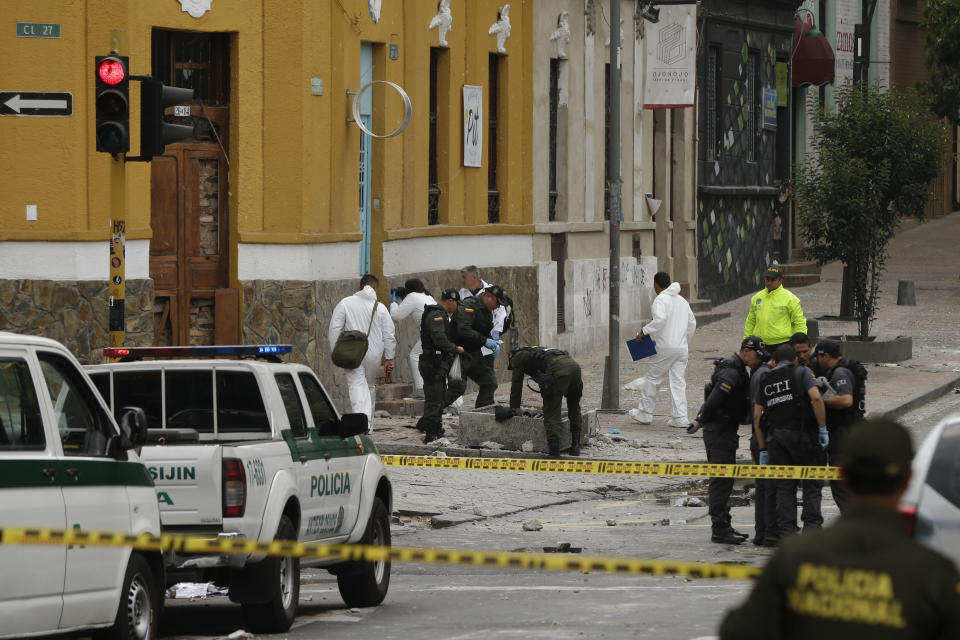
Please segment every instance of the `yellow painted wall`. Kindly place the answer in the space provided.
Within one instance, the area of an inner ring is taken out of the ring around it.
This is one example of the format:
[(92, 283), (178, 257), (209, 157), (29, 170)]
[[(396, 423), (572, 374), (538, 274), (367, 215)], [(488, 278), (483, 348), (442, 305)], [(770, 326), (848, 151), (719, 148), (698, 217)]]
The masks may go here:
[[(373, 271), (380, 265), (379, 241), (416, 235), (532, 232), (531, 73), (532, 0), (511, 3), (512, 31), (501, 62), (500, 153), (501, 226), (486, 226), (487, 168), (462, 167), (462, 84), (487, 85), (487, 55), (496, 50), (496, 37), (487, 33), (502, 3), (492, 0), (463, 0), (454, 4), (442, 79), (441, 227), (427, 228), (429, 49), (437, 44), (437, 32), (427, 29), (437, 5), (431, 0), (384, 2), (380, 23), (373, 25), (364, 0), (215, 0), (203, 18), (191, 18), (175, 0), (5, 0), (0, 25), (1, 90), (68, 91), (74, 95), (74, 114), (63, 118), (0, 116), (0, 240), (106, 240), (109, 232), (108, 155), (95, 152), (93, 124), (93, 58), (110, 50), (114, 29), (120, 32), (119, 53), (130, 56), (132, 74), (149, 74), (152, 28), (231, 32), (229, 164), (231, 240), (243, 242), (297, 243), (359, 240), (357, 187), (360, 132), (350, 123), (348, 91), (360, 89), (360, 48), (363, 41), (375, 43), (373, 76), (405, 86), (413, 103), (414, 119), (401, 137), (373, 141), (373, 196), (381, 202), (373, 212)], [(131, 162), (127, 168), (127, 237), (149, 238), (149, 166)], [(402, 116), (402, 103), (392, 92), (375, 92), (374, 128), (391, 130)], [(16, 21), (61, 23), (60, 39), (13, 38)], [(139, 146), (139, 86), (131, 82), (131, 155)], [(25, 204), (38, 204), (39, 221), (25, 221)], [(310, 94), (310, 77), (323, 78), (323, 96)], [(389, 60), (388, 45), (399, 45), (399, 60)]]

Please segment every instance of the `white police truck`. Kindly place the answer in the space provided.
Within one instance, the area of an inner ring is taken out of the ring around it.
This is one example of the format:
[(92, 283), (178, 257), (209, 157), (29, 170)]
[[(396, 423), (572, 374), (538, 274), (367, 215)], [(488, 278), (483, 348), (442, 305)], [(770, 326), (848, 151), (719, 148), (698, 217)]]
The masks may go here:
[[(78, 362), (62, 345), (50, 339), (0, 332), (0, 527), (25, 527), (29, 529), (78, 529), (160, 534), (160, 515), (151, 477), (133, 449), (147, 435), (143, 414), (135, 409), (120, 410), (120, 429)], [(18, 546), (0, 545), (0, 638), (16, 638), (93, 629), (98, 637), (147, 640), (155, 638), (164, 585), (164, 564), (160, 553), (133, 551), (128, 547), (37, 545)]]
[[(163, 532), (222, 538), (389, 545), (392, 487), (369, 434), (365, 414), (339, 414), (312, 370), (303, 365), (281, 362), (278, 357), (291, 351), (290, 345), (266, 346), (208, 346), (105, 349), (105, 355), (122, 361), (87, 367), (95, 384), (113, 411), (132, 404), (144, 409), (149, 430), (141, 455), (156, 486)], [(300, 566), (323, 566), (336, 575), (340, 592), (347, 606), (376, 606), (386, 597), (391, 564), (239, 555), (198, 556), (181, 554), (168, 558), (167, 584), (186, 580), (211, 581), (229, 588), (230, 599), (241, 604), (249, 631), (282, 632), (289, 628), (295, 617), (299, 598)]]

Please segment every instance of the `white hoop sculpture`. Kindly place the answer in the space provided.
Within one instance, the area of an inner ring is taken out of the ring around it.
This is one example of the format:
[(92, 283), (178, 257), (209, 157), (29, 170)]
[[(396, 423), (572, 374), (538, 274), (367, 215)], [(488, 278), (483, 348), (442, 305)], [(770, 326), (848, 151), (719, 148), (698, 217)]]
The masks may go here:
[[(408, 125), (412, 117), (412, 103), (407, 93), (398, 84), (384, 80), (374, 80), (362, 86), (357, 92), (347, 92), (353, 95), (352, 108), (352, 121), (366, 134), (373, 138), (389, 138), (394, 137), (403, 132)], [(375, 84), (382, 84), (390, 86), (399, 93), (404, 102), (405, 111), (403, 120), (397, 129), (390, 133), (383, 135), (378, 135), (369, 130), (363, 123), (360, 112), (360, 96), (367, 90)]]

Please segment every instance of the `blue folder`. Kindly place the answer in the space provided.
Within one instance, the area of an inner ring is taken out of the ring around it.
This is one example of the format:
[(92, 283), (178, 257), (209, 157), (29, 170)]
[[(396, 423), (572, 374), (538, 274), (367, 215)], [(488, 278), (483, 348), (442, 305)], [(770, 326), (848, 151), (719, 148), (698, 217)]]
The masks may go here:
[(649, 335), (644, 335), (643, 340), (638, 342), (636, 339), (627, 340), (626, 344), (633, 361), (636, 361), (656, 354), (656, 343)]

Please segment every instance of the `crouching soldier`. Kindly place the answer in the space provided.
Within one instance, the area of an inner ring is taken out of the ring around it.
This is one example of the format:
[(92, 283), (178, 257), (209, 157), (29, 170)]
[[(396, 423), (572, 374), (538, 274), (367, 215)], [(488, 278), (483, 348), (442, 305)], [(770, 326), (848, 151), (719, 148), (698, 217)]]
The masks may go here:
[(580, 366), (566, 351), (536, 347), (523, 347), (512, 351), (508, 367), (513, 371), (509, 413), (498, 412), (497, 419), (502, 420), (517, 414), (520, 408), (524, 375), (528, 375), (538, 384), (543, 403), (544, 422), (550, 457), (560, 457), (560, 440), (563, 430), (561, 413), (562, 401), (566, 397), (571, 437), (570, 455), (579, 456), (582, 425), (580, 405), (583, 389)]
[(459, 389), (452, 392), (448, 389), (448, 376), (452, 364), (457, 355), (463, 353), (464, 349), (455, 343), (456, 332), (451, 322), (451, 318), (458, 308), (460, 296), (456, 289), (448, 289), (442, 293), (439, 305), (426, 305), (421, 320), (421, 337), (423, 352), (419, 361), (419, 371), (424, 381), (424, 412), (417, 425), (419, 429), (425, 432), (424, 443), (430, 442), (442, 436), (443, 432), (441, 415), (444, 408), (459, 395)]

